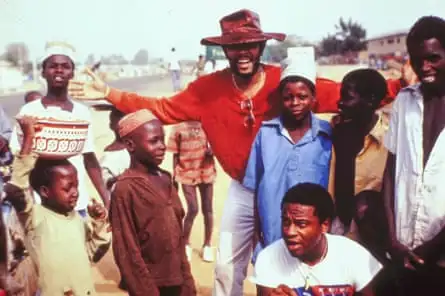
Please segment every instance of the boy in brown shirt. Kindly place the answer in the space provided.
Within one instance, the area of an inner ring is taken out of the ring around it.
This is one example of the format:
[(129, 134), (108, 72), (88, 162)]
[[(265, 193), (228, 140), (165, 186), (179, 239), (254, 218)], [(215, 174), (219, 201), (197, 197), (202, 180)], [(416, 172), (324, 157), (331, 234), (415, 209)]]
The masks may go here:
[(119, 134), (126, 146), (131, 158), (130, 168), (117, 178), (111, 200), (111, 218), (113, 237), (113, 248), (115, 260), (131, 296), (183, 296), (196, 295), (196, 291), (188, 262), (185, 253), (185, 246), (182, 234), (182, 220), (184, 216), (184, 211), (176, 190), (173, 184), (171, 175), (159, 168), (165, 154), (164, 131), (161, 123), (149, 110), (140, 110), (125, 116), (119, 121), (118, 128)]

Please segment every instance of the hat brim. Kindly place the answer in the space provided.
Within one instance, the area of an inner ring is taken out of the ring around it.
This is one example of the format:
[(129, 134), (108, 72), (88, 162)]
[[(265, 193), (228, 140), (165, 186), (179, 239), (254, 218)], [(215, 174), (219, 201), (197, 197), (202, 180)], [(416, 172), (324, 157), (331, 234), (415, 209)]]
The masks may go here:
[(262, 42), (273, 39), (279, 41), (284, 41), (286, 37), (286, 34), (278, 33), (261, 33), (257, 34), (252, 34), (232, 35), (234, 34), (219, 36), (203, 38), (201, 41), (201, 45), (217, 45), (221, 46), (225, 45), (244, 44), (249, 43)]

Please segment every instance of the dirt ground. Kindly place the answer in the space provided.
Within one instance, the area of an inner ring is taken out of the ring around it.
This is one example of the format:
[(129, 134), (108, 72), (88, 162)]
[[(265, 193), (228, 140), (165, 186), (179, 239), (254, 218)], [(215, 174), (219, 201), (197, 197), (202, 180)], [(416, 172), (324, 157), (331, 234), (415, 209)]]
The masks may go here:
[[(193, 258), (191, 264), (193, 274), (199, 291), (199, 295), (206, 296), (211, 295), (214, 272), (214, 264), (203, 262), (200, 258), (199, 252), (203, 242), (203, 234), (204, 232), (202, 215), (198, 215), (195, 221), (191, 238), (193, 250)], [(95, 285), (98, 295), (127, 295), (117, 287), (119, 280), (119, 273), (114, 263), (111, 249), (106, 256), (94, 268)], [(213, 246), (217, 247), (218, 237), (218, 231), (223, 207), (229, 183), (229, 178), (218, 165), (218, 174), (214, 192), (214, 209), (215, 227), (213, 239)], [(96, 148), (99, 158), (105, 145), (111, 141), (112, 136), (109, 130), (103, 127), (108, 126), (108, 112), (94, 112), (94, 124), (96, 139)], [(344, 74), (357, 67), (351, 66), (325, 66), (319, 68), (318, 72), (320, 76), (337, 80), (341, 80)], [(145, 94), (153, 96), (169, 95), (170, 84), (167, 81), (158, 85), (157, 90), (149, 90)], [(255, 287), (247, 279), (245, 282), (244, 295), (255, 295)], [(163, 168), (171, 171), (172, 163), (172, 155), (168, 153), (162, 165)], [(170, 125), (165, 127), (167, 137), (171, 129)], [(92, 197), (97, 195), (91, 187)], [(252, 268), (250, 265), (248, 274), (251, 274)], [(181, 198), (183, 200), (182, 192), (180, 192)]]

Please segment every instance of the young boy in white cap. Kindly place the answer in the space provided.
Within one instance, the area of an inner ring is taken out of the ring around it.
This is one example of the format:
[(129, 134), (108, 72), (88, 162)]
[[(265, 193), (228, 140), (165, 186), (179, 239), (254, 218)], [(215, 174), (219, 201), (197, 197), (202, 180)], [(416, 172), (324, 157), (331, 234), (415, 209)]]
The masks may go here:
[(280, 223), (281, 211), (280, 206), (282, 198), (291, 187), (304, 182), (317, 184), (327, 188), (328, 184), (332, 145), (330, 124), (315, 117), (311, 110), (315, 100), (315, 85), (316, 71), (313, 47), (303, 47), (290, 49), (287, 65), (283, 70), (279, 87), (283, 110), (281, 115), (269, 121), (263, 122), (252, 147), (243, 183), (245, 187), (255, 192), (256, 208), (258, 233), (260, 241), (254, 254), (254, 259), (261, 249), (281, 238), (281, 230)]
[[(88, 214), (86, 210), (90, 199), (86, 183), (86, 173), (87, 173), (107, 208), (109, 201), (108, 194), (103, 181), (101, 168), (94, 151), (94, 138), (91, 113), (87, 106), (71, 100), (68, 96), (68, 87), (69, 81), (73, 78), (75, 67), (74, 49), (68, 44), (60, 42), (54, 42), (47, 45), (46, 53), (42, 60), (42, 76), (47, 80), (47, 94), (39, 100), (32, 101), (24, 105), (19, 112), (19, 116), (27, 115), (39, 118), (51, 116), (52, 118), (56, 114), (73, 120), (86, 121), (90, 123), (88, 130), (88, 136), (82, 154), (69, 158), (70, 162), (77, 168), (79, 183), (78, 187), (79, 193), (79, 199), (75, 209), (84, 217)], [(15, 126), (10, 145), (12, 151), (16, 153), (20, 151), (21, 145), (17, 134), (21, 130)], [(34, 193), (34, 197), (39, 204), (40, 199), (37, 193)]]

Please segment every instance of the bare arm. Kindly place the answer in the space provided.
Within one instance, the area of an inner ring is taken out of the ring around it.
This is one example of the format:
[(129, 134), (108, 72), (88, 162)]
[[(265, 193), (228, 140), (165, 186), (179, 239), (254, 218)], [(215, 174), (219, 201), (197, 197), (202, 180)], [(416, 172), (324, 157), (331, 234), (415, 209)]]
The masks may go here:
[(389, 151), (387, 159), (384, 173), (383, 178), (383, 186), (382, 190), (384, 202), (385, 212), (387, 219), (387, 223), (389, 236), (388, 238), (390, 242), (396, 240), (395, 220), (394, 215), (394, 200), (395, 192), (394, 188), (395, 182), (395, 172), (396, 156)]
[(83, 154), (85, 168), (92, 182), (100, 196), (106, 208), (109, 208), (109, 195), (104, 182), (100, 165), (95, 153), (90, 152)]

